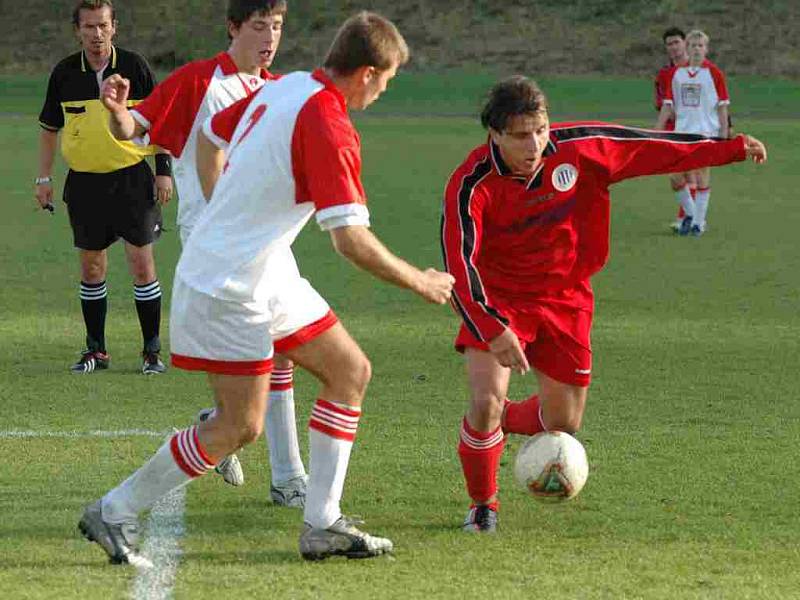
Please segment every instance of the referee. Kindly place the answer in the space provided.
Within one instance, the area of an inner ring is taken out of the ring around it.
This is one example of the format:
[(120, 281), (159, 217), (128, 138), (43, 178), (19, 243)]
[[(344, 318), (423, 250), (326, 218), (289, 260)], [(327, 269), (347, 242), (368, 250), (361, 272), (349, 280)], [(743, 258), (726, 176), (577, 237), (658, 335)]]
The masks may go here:
[(63, 59), (51, 73), (44, 105), (39, 118), (42, 129), (40, 137), (39, 175), (35, 180), (35, 196), (40, 207), (53, 211), (52, 170), (58, 136), (61, 131), (61, 152), (70, 168), (64, 186), (63, 199), (66, 204), (81, 267), (80, 298), (86, 333), (86, 348), (71, 369), (72, 373), (90, 373), (110, 366), (105, 337), (105, 324), (107, 309), (107, 248), (121, 237), (125, 243), (125, 252), (134, 286), (134, 298), (143, 337), (143, 374), (157, 374), (166, 371), (160, 356), (161, 291), (155, 268), (151, 244), (161, 235), (161, 204), (168, 202), (172, 194), (170, 157), (165, 154), (156, 154), (156, 178), (144, 158), (156, 152), (154, 148), (117, 141), (108, 130), (108, 114), (99, 99), (100, 84), (105, 77), (118, 73), (131, 81), (131, 105), (145, 98), (156, 84), (145, 58), (111, 44), (117, 28), (112, 0), (81, 0), (74, 9), (72, 19), (82, 50)]

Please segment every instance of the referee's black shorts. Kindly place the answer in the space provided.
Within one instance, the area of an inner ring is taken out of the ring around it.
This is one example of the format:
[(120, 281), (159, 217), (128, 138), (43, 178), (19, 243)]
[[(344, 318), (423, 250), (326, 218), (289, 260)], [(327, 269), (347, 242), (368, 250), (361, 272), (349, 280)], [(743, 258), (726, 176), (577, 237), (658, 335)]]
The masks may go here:
[(94, 173), (69, 171), (64, 187), (63, 198), (67, 206), (76, 248), (87, 250), (104, 250), (121, 237), (132, 245), (139, 247), (152, 243), (160, 236), (162, 225), (161, 209), (155, 195), (153, 174), (147, 162), (143, 160), (138, 164), (108, 173)]

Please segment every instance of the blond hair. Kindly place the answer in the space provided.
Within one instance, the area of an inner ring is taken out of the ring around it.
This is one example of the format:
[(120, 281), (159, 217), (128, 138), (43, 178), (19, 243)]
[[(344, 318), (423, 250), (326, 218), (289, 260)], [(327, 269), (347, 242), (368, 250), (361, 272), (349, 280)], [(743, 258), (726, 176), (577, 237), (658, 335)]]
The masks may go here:
[(707, 45), (710, 40), (709, 36), (701, 30), (697, 29), (689, 32), (686, 36), (687, 43), (691, 39), (699, 39), (703, 40)]

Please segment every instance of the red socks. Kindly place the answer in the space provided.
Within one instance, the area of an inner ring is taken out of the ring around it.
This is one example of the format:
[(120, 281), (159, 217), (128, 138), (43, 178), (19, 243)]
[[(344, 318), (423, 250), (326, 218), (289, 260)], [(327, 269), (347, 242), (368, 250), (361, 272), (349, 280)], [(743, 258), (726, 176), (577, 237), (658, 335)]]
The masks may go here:
[(460, 458), (469, 496), (477, 504), (483, 504), (497, 493), (497, 473), (501, 456), (505, 445), (505, 439), (502, 429), (498, 428), (490, 432), (479, 432), (473, 429), (464, 417), (462, 424), (458, 453)]
[(535, 434), (546, 430), (542, 422), (538, 395), (534, 395), (527, 400), (520, 402), (512, 402), (507, 400), (504, 408), (504, 412), (501, 424), (504, 433), (513, 433), (531, 436)]

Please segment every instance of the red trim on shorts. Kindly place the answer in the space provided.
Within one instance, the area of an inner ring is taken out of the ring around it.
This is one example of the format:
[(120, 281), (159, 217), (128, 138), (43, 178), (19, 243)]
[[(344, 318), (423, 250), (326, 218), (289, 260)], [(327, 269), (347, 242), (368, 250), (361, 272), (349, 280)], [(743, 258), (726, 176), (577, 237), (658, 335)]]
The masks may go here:
[(176, 367), (186, 370), (193, 371), (204, 371), (210, 373), (229, 375), (252, 376), (264, 375), (270, 373), (273, 369), (273, 359), (266, 359), (254, 361), (226, 361), (192, 357), (171, 353), (171, 364)]
[(314, 339), (338, 323), (338, 319), (331, 309), (325, 316), (318, 320), (279, 340), (274, 340), (273, 344), (275, 352), (282, 353), (293, 349)]

